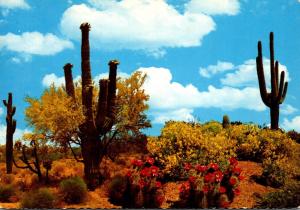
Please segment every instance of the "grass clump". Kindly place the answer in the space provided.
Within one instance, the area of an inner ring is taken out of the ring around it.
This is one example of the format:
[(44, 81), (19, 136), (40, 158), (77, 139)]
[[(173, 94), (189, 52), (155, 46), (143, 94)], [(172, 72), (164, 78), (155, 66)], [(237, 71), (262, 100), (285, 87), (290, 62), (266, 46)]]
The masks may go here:
[(62, 181), (61, 181), (59, 186), (60, 188), (61, 193), (62, 191), (64, 201), (70, 204), (77, 204), (83, 202), (87, 194), (87, 187), (85, 183), (82, 178), (78, 177), (73, 177), (71, 178), (66, 179)]
[(16, 194), (15, 190), (13, 186), (14, 185), (2, 185), (4, 186), (0, 186), (0, 202), (10, 202), (10, 198)]
[(256, 207), (257, 208), (294, 208), (299, 206), (300, 204), (300, 183), (296, 183), (298, 184), (291, 184), (287, 186), (283, 189), (279, 191), (275, 192), (268, 193), (267, 195), (259, 199), (258, 203)]
[(27, 192), (21, 202), (21, 208), (40, 208), (38, 209), (45, 208), (54, 208), (55, 204), (55, 197), (49, 189), (45, 188), (40, 188), (40, 189), (32, 191)]

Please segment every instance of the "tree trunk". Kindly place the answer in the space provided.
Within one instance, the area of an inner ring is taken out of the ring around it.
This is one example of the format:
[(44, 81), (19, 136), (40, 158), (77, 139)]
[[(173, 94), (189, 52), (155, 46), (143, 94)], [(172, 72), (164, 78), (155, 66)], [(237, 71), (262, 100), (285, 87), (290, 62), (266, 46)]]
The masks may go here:
[(270, 107), (271, 121), (271, 129), (276, 130), (280, 127), (278, 127), (279, 117), (279, 104), (276, 104)]

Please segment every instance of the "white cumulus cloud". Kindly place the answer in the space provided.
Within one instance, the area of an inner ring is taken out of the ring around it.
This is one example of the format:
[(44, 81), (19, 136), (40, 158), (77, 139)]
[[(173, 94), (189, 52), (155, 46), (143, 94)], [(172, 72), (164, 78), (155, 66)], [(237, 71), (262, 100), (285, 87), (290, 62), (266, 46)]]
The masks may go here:
[[(247, 60), (242, 64), (235, 67), (236, 71), (232, 73), (227, 73), (224, 78), (221, 79), (221, 84), (226, 85), (234, 87), (256, 87), (258, 86), (258, 82), (256, 66), (256, 62), (254, 59), (250, 59), (248, 60)], [(267, 87), (271, 86), (270, 85), (270, 77), (271, 79), (270, 70), (270, 60), (266, 58), (263, 59), (264, 71), (265, 79)], [(285, 81), (289, 81), (291, 80), (286, 66), (279, 64), (279, 72), (284, 71), (285, 73)]]
[(194, 13), (202, 12), (209, 15), (235, 15), (239, 13), (240, 9), (240, 5), (239, 0), (190, 0), (186, 5), (186, 10), (190, 12), (196, 12)]
[(217, 88), (212, 85), (208, 86), (207, 90), (200, 90), (192, 84), (184, 85), (181, 84), (172, 80), (172, 75), (170, 70), (166, 68), (149, 67), (144, 69), (143, 67), (136, 70), (147, 74), (147, 78), (143, 87), (145, 91), (150, 97), (149, 101), (150, 109), (150, 114), (154, 117), (154, 122), (159, 123), (172, 119), (183, 120), (193, 119), (193, 111), (197, 108), (217, 108), (225, 110), (241, 109), (245, 109), (257, 111), (262, 111), (266, 109), (260, 98), (260, 94), (258, 88), (251, 87), (247, 87), (240, 89), (238, 88), (225, 86), (220, 88)]
[(71, 41), (61, 39), (54, 35), (50, 33), (44, 35), (38, 32), (25, 32), (24, 34), (18, 35), (11, 33), (4, 35), (0, 35), (0, 49), (4, 49), (24, 54), (39, 55), (53, 55), (62, 51), (65, 49), (70, 49), (74, 47)]
[(181, 13), (164, 0), (123, 0), (119, 1), (113, 0), (90, 0), (88, 4), (73, 5), (65, 11), (61, 19), (60, 25), (62, 33), (72, 39), (80, 40), (80, 32), (79, 27), (82, 22), (89, 22), (91, 25), (91, 41), (95, 47), (108, 50), (119, 50), (123, 49), (138, 50), (143, 50), (148, 53), (152, 53), (157, 57), (161, 56), (165, 53), (164, 48), (200, 46), (204, 36), (215, 30), (215, 23), (210, 16), (200, 12), (198, 13), (185, 12)]
[(53, 84), (57, 87), (61, 86), (65, 84), (65, 78), (63, 77), (59, 77), (57, 76), (53, 73), (49, 74), (48, 74), (43, 77), (42, 82), (43, 86), (48, 87), (52, 85)]
[(181, 121), (193, 121), (195, 120), (192, 114), (193, 113), (193, 109), (180, 108), (182, 109), (178, 109), (169, 111), (162, 111), (160, 112), (158, 111), (150, 113), (150, 115), (154, 116), (154, 119), (151, 121), (154, 123), (160, 124), (164, 124), (165, 122), (170, 120)]
[(300, 132), (300, 116), (297, 116), (293, 118), (294, 119), (288, 120), (286, 117), (284, 120), (281, 127), (285, 129), (286, 131), (291, 130), (297, 130), (295, 131)]
[(288, 104), (284, 104), (281, 108), (281, 110), (280, 110), (283, 115), (289, 115), (295, 113), (297, 110), (298, 112), (298, 109), (294, 107), (293, 106)]
[(218, 61), (216, 65), (209, 65), (208, 67), (204, 68), (200, 67), (199, 72), (202, 77), (209, 78), (213, 75), (224, 72), (230, 70), (232, 70), (234, 67), (235, 66), (231, 63), (230, 62)]
[(0, 0), (0, 6), (1, 8), (10, 9), (18, 9), (16, 8), (23, 9), (29, 9), (30, 7), (28, 3), (24, 0)]
[(4, 111), (2, 107), (0, 107), (0, 117), (4, 112)]

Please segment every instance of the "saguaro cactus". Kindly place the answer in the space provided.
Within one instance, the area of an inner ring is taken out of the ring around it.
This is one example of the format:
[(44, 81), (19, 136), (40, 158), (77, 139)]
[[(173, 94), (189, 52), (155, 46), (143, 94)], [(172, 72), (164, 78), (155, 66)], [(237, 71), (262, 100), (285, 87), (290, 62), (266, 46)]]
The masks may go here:
[(16, 129), (16, 120), (13, 119), (13, 115), (14, 115), (16, 111), (16, 107), (14, 105), (13, 107), (12, 93), (8, 93), (8, 101), (4, 100), (3, 101), (3, 102), (7, 109), (6, 121), (7, 125), (6, 138), (6, 170), (7, 174), (8, 174), (12, 173), (13, 155), (13, 136)]
[(272, 31), (270, 34), (270, 61), (271, 83), (271, 93), (268, 93), (266, 87), (264, 72), (263, 64), (262, 47), (261, 41), (258, 42), (258, 55), (256, 58), (257, 72), (261, 97), (264, 104), (270, 108), (271, 122), (271, 129), (278, 129), (279, 113), (279, 105), (282, 104), (285, 98), (288, 86), (288, 82), (284, 82), (285, 78), (285, 72), (281, 70), (280, 77), (280, 82), (279, 79), (279, 63), (277, 60), (274, 64), (274, 36)]
[[(90, 59), (89, 34), (91, 26), (87, 23), (83, 23), (80, 27), (82, 34), (81, 57), (82, 96), (83, 111), (85, 116), (85, 122), (80, 126), (80, 130), (81, 148), (84, 167), (85, 178), (88, 184), (89, 189), (93, 189), (98, 182), (101, 181), (101, 176), (99, 166), (106, 152), (106, 150), (110, 142), (115, 135), (115, 132), (108, 137), (107, 133), (111, 130), (115, 120), (116, 79), (117, 73), (117, 65), (120, 63), (116, 60), (109, 61), (109, 79), (101, 79), (99, 82), (100, 89), (96, 113), (93, 112), (93, 86), (91, 74)], [(74, 87), (72, 76), (72, 64), (67, 63), (64, 67), (67, 94), (75, 100)]]

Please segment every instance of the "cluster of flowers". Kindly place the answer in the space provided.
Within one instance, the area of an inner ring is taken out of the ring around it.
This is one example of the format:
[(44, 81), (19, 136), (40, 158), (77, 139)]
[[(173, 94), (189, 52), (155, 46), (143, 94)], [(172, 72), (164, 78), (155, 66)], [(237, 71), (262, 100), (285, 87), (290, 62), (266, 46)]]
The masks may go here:
[[(193, 166), (189, 163), (185, 163), (184, 168), (189, 176), (188, 180), (183, 183), (180, 187), (180, 196), (181, 200), (185, 200), (190, 207), (202, 208), (215, 207), (227, 208), (232, 201), (234, 197), (239, 195), (240, 191), (238, 187), (239, 181), (243, 179), (243, 176), (241, 176), (241, 169), (237, 167), (238, 161), (234, 158), (230, 158), (223, 170), (221, 170), (219, 165), (215, 163), (211, 163), (208, 165), (200, 165), (198, 164)], [(196, 200), (198, 201), (197, 203), (190, 203)], [(204, 202), (200, 202), (199, 199)]]
[[(128, 176), (132, 188), (137, 189), (135, 193), (142, 193), (145, 201), (153, 200), (153, 202), (156, 206), (160, 206), (163, 203), (164, 199), (164, 195), (162, 192), (162, 183), (156, 179), (161, 175), (161, 173), (158, 167), (154, 165), (154, 158), (150, 157), (147, 157), (145, 161), (139, 160), (132, 160), (131, 163), (133, 167), (133, 169), (128, 171), (127, 174), (127, 178)], [(144, 205), (145, 208), (148, 205)]]

